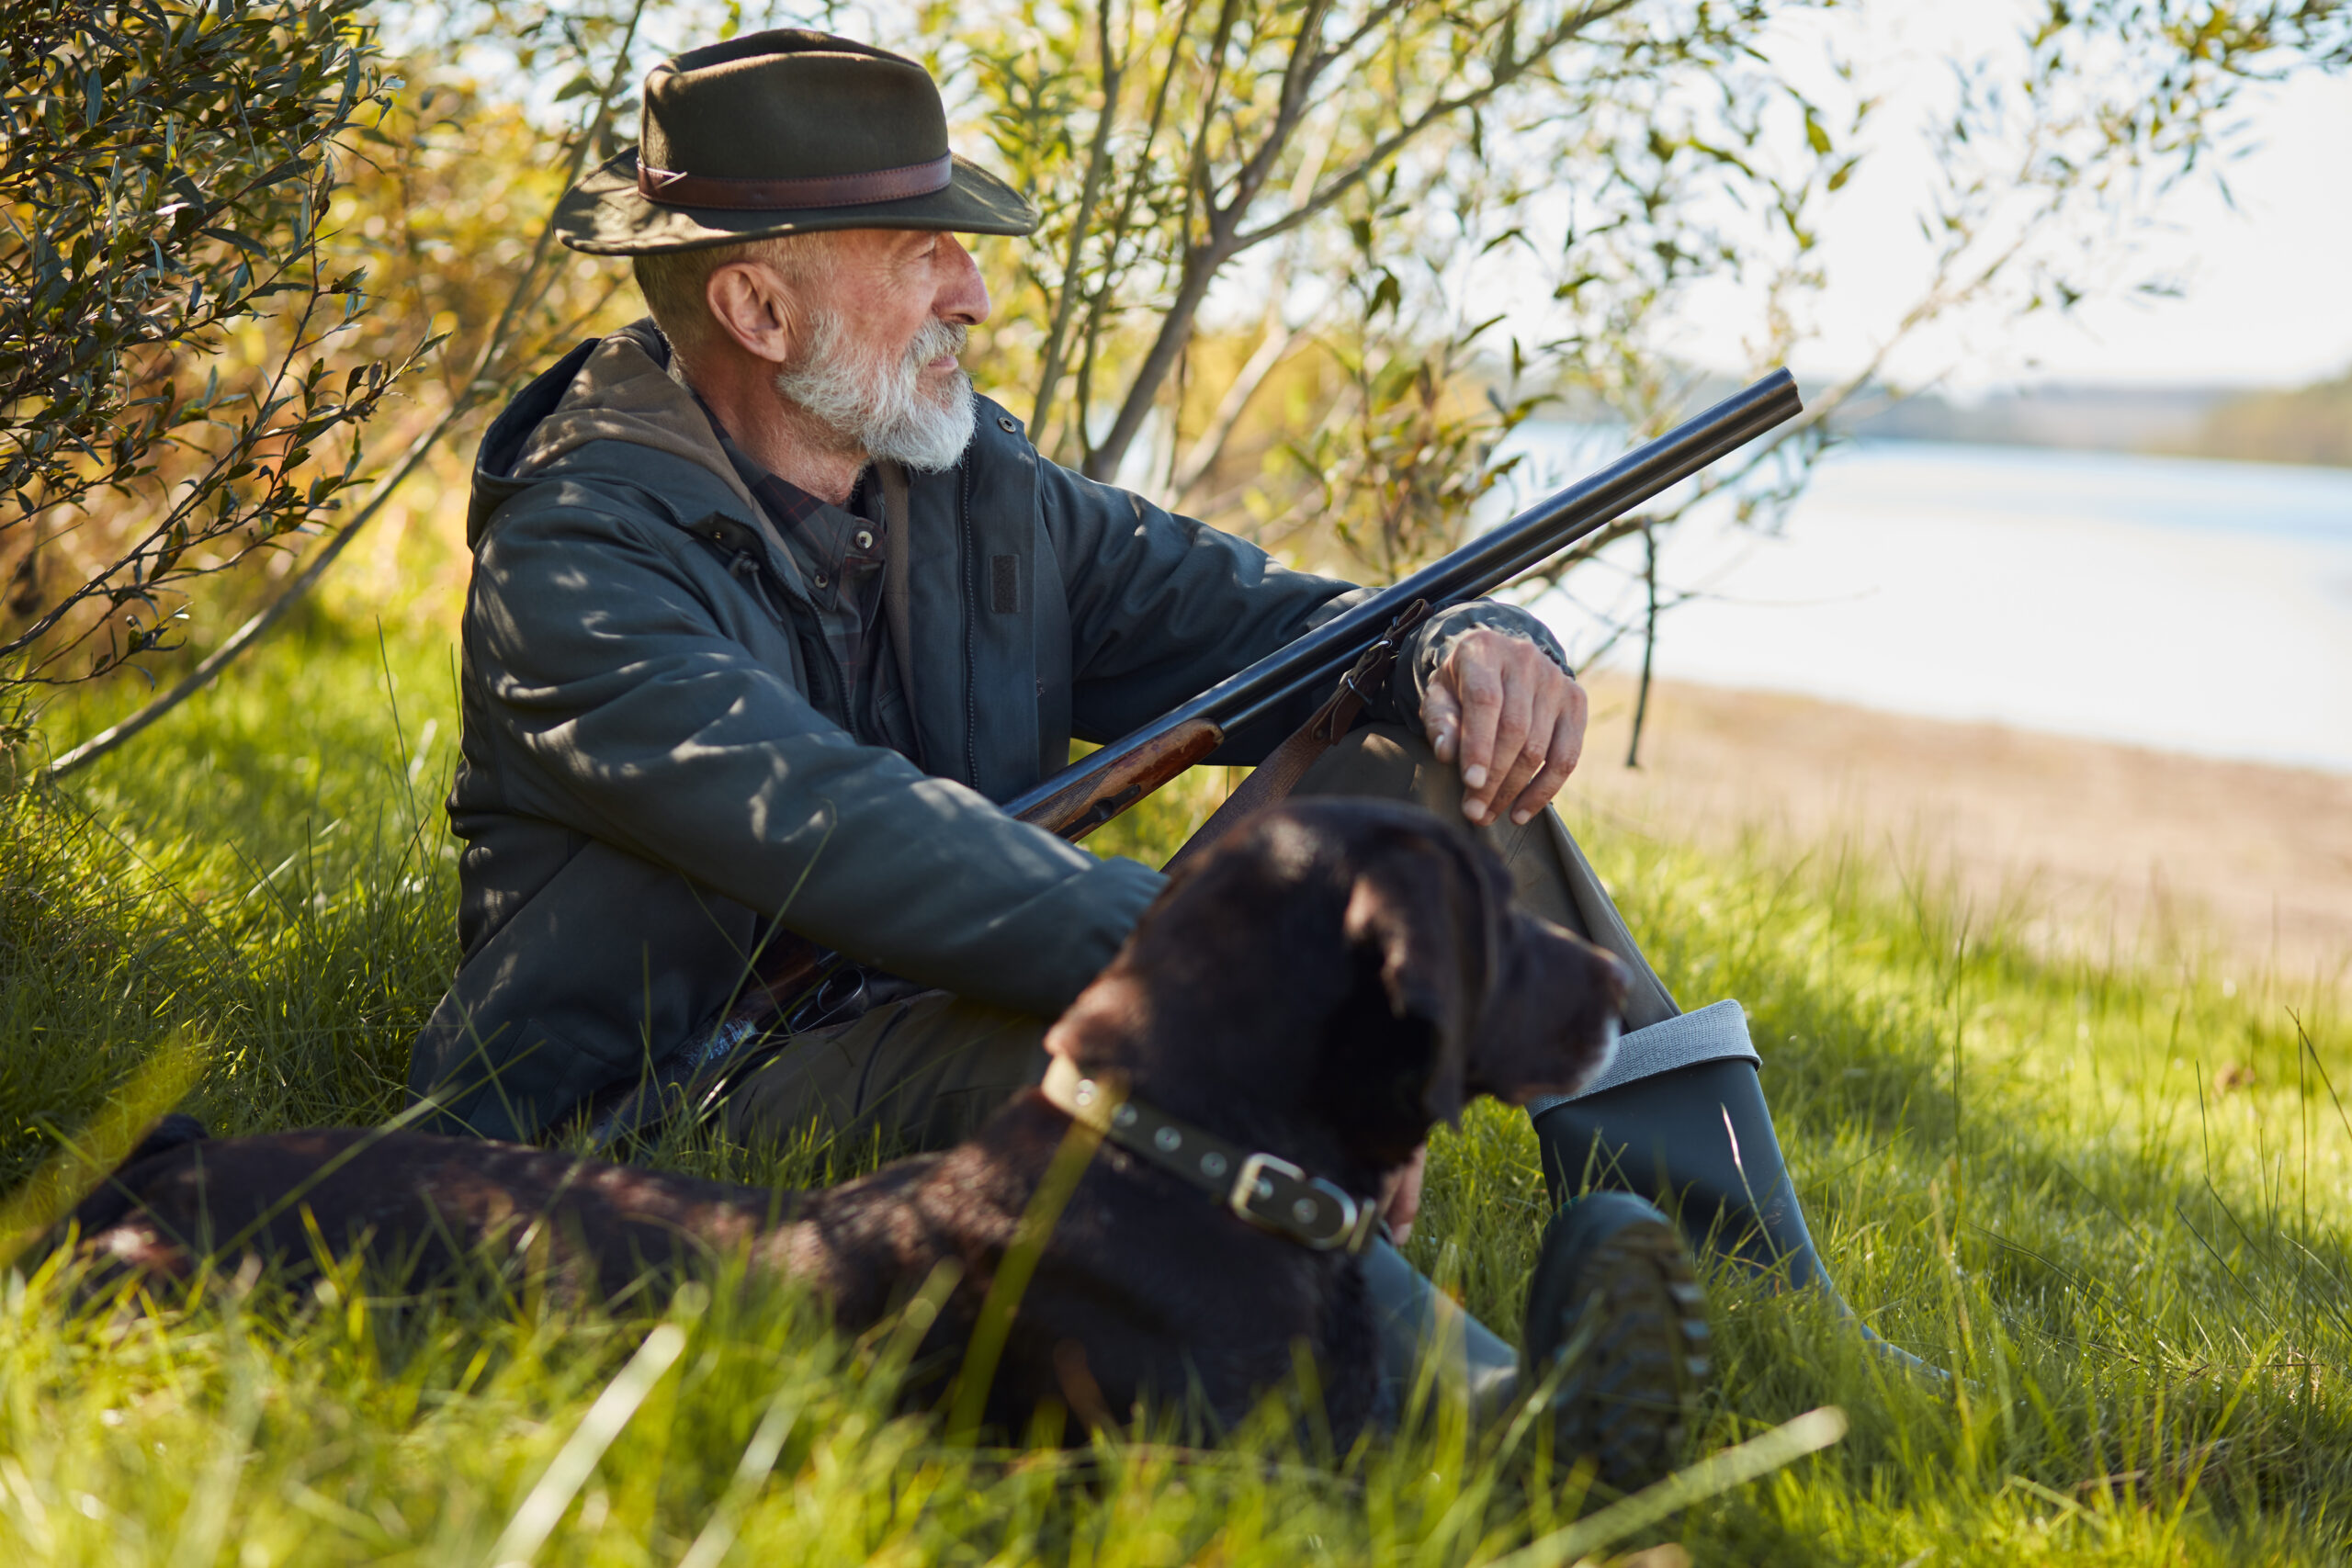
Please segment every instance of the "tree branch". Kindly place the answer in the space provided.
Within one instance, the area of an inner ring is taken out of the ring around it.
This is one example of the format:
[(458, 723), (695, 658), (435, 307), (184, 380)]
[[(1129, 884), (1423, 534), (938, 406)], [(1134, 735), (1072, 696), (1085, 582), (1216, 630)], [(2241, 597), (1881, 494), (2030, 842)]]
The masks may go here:
[[(285, 617), (286, 614), (323, 578), (335, 560), (445, 434), (494, 389), (486, 378), (516, 320), (546, 292), (541, 274), (555, 237), (555, 213), (551, 208), (526, 267), (466, 380), (441, 416), (416, 439), (364, 504), (271, 603), (244, 624), (170, 691), (151, 701), (128, 718), (74, 747), (36, 776), (51, 783), (118, 749), (205, 688)], [(628, 77), (630, 51), (649, 0), (638, 0), (594, 110), (571, 151), (560, 189), (575, 185), (590, 151), (609, 122), (613, 103)]]
[(1111, 0), (1099, 0), (1098, 12), (1102, 101), (1093, 136), (1079, 203), (1073, 219), (1059, 292), (1057, 298), (1029, 426), (1033, 433), (1043, 433), (1063, 373), (1067, 335), (1080, 293), (1079, 281), (1083, 247), (1109, 164), (1109, 147), (1125, 64), (1114, 61), (1111, 39)]
[[(1321, 67), (1300, 66), (1301, 60), (1313, 61), (1312, 41), (1304, 31), (1295, 40), (1283, 106), (1263, 141), (1237, 174), (1231, 199), (1213, 210), (1207, 235), (1198, 243), (1187, 243), (1177, 288), (1163, 310), (1159, 329), (1130, 383), (1113, 426), (1101, 446), (1086, 454), (1084, 470), (1091, 478), (1105, 481), (1116, 473), (1194, 330), (1200, 308), (1216, 276), (1237, 254), (1303, 226), (1385, 164), (1433, 127), (1515, 84), (1584, 29), (1628, 9), (1634, 0), (1607, 0), (1580, 8), (1553, 25), (1534, 45), (1497, 63), (1478, 88), (1436, 100), (1281, 219), (1246, 233), (1238, 227), (1267, 175), (1298, 125), (1304, 107), (1288, 101), (1294, 82), (1302, 95)], [(1318, 6), (1310, 9), (1317, 26), (1328, 12)], [(1206, 156), (1204, 147), (1194, 149), (1196, 171)]]

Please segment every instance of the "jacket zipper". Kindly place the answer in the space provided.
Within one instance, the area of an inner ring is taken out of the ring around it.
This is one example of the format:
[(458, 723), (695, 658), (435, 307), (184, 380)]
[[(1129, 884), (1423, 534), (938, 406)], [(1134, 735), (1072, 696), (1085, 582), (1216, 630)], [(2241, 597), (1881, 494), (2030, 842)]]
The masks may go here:
[(965, 605), (964, 666), (966, 709), (966, 752), (968, 779), (973, 788), (980, 789), (977, 754), (976, 656), (976, 630), (978, 608), (976, 572), (977, 551), (970, 514), (970, 465), (967, 462), (958, 462), (959, 524), (961, 537)]

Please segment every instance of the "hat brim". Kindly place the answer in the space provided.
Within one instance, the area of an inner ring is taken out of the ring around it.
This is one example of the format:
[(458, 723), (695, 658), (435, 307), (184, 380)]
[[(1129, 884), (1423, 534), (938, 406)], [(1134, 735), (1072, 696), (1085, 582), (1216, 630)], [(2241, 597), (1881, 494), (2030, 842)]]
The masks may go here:
[(646, 198), (638, 186), (637, 151), (631, 148), (608, 161), (563, 196), (555, 214), (555, 231), (567, 246), (588, 254), (616, 255), (699, 248), (796, 233), (870, 228), (1016, 235), (1034, 231), (1038, 217), (1026, 199), (1007, 184), (960, 156), (955, 157), (950, 185), (935, 193), (903, 199), (849, 206), (783, 210), (748, 210), (664, 206)]

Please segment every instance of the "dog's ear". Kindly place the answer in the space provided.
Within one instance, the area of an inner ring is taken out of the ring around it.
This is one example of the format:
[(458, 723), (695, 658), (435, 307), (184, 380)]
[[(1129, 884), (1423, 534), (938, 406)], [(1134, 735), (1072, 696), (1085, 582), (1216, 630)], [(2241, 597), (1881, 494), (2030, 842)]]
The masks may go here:
[(1448, 846), (1424, 840), (1393, 844), (1358, 868), (1350, 888), (1342, 929), (1367, 996), (1351, 1010), (1355, 1038), (1349, 1050), (1375, 1103), (1389, 1114), (1415, 1123), (1417, 1136), (1430, 1122), (1457, 1120), (1464, 1104), (1466, 1054), (1486, 988), (1489, 911), (1484, 908), (1483, 889)]

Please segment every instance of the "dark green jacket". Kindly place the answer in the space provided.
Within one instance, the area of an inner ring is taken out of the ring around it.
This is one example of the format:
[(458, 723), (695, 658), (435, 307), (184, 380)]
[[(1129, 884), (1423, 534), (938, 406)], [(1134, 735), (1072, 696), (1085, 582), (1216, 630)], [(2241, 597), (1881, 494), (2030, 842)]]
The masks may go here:
[[(707, 1035), (734, 995), (764, 920), (919, 983), (1050, 1016), (1107, 961), (1162, 884), (1159, 872), (1130, 860), (1100, 859), (996, 808), (1065, 762), (1071, 739), (1114, 739), (1338, 612), (1361, 590), (1280, 567), (1253, 547), (1042, 460), (1012, 415), (981, 399), (976, 436), (954, 471), (912, 477), (909, 547), (910, 700), (923, 765), (847, 733), (836, 671), (797, 568), (729, 464), (699, 405), (662, 368), (667, 347), (647, 323), (571, 353), (514, 400), (483, 440), (468, 523), (474, 564), (463, 629), (461, 757), (447, 809), (460, 840), (460, 971), (413, 1048), (411, 1090), (440, 1099), (442, 1123), (508, 1137), (532, 1134), (598, 1090)], [(1425, 631), (1403, 668), (1415, 692), (1447, 638), (1476, 623), (1544, 634), (1519, 612), (1482, 604), (1453, 610)], [(1233, 738), (1222, 761), (1254, 761), (1313, 706)]]

